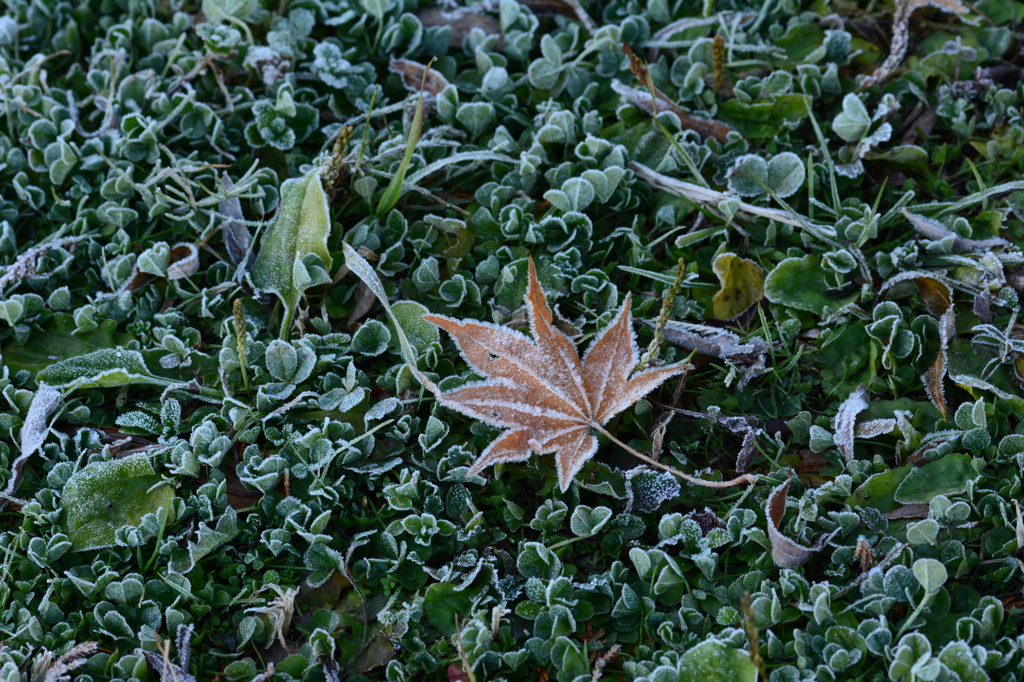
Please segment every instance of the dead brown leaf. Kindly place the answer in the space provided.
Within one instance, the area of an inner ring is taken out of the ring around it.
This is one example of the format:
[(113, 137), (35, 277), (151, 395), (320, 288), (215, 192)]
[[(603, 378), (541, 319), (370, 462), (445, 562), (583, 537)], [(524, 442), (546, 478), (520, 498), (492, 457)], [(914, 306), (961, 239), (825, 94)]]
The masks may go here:
[(423, 93), (425, 97), (437, 97), (450, 83), (436, 70), (430, 69), (425, 65), (406, 59), (392, 59), (389, 65), (389, 70), (400, 76), (406, 89), (414, 93)]
[(902, 506), (887, 512), (881, 512), (884, 519), (893, 520), (915, 518), (928, 518), (930, 511), (930, 505), (926, 503), (915, 503)]
[(682, 127), (695, 131), (704, 139), (711, 137), (723, 143), (727, 142), (729, 133), (735, 130), (729, 126), (716, 120), (698, 118), (690, 114), (655, 87), (655, 95), (656, 99), (652, 99), (650, 93), (640, 89), (634, 89), (613, 78), (612, 86), (616, 93), (623, 97), (631, 104), (652, 114), (670, 111), (676, 114)]
[(470, 320), (458, 320), (438, 315), (424, 315), (424, 319), (450, 332), (467, 362), (486, 379), (443, 394), (431, 382), (424, 382), (442, 405), (492, 425), (508, 429), (485, 449), (469, 471), (474, 474), (495, 463), (524, 461), (533, 453), (555, 453), (561, 491), (566, 491), (578, 470), (596, 453), (598, 442), (591, 429), (605, 432), (602, 425), (669, 378), (685, 371), (690, 366), (681, 364), (655, 368), (630, 376), (640, 357), (631, 325), (629, 295), (614, 322), (597, 336), (581, 361), (572, 341), (552, 324), (552, 313), (546, 301), (531, 258), (526, 302), (532, 339), (506, 327)]
[[(769, 349), (768, 344), (758, 336), (743, 343), (739, 335), (727, 329), (683, 322), (668, 321), (663, 330), (663, 338), (673, 344), (692, 351), (724, 360), (737, 367), (740, 375), (737, 389), (743, 389), (748, 381), (764, 371), (766, 366), (766, 353)], [(639, 320), (640, 323), (653, 329), (655, 325), (652, 321)]]
[(945, 421), (949, 421), (949, 416), (945, 401), (943, 384), (943, 380), (947, 372), (948, 348), (949, 343), (955, 334), (955, 312), (952, 305), (941, 318), (939, 327), (940, 337), (940, 347), (936, 358), (926, 371), (922, 379), (929, 399), (941, 413)]
[(803, 547), (781, 533), (779, 529), (785, 512), (787, 498), (792, 476), (783, 483), (773, 489), (768, 498), (765, 511), (768, 521), (767, 531), (771, 544), (773, 561), (781, 568), (795, 568), (803, 564), (822, 548), (823, 541), (821, 537), (812, 547)]

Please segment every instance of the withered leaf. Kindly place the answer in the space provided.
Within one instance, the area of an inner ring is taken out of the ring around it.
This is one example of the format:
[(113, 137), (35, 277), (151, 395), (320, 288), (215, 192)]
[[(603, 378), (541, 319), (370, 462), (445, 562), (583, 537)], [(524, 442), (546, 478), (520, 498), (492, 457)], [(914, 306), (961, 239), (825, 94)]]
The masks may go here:
[(741, 448), (736, 458), (735, 468), (737, 472), (743, 472), (748, 468), (757, 452), (756, 438), (763, 433), (763, 429), (759, 427), (757, 418), (752, 416), (725, 416), (718, 414), (713, 415), (709, 413), (689, 410), (672, 406), (665, 406), (668, 410), (694, 418), (706, 418), (729, 430), (734, 434), (742, 438)]
[(49, 418), (60, 403), (61, 393), (58, 389), (43, 383), (39, 387), (31, 403), (20, 433), (21, 449), (20, 457), (28, 457), (40, 448), (49, 432), (50, 423)]
[(427, 66), (407, 59), (392, 59), (389, 64), (390, 71), (400, 76), (406, 89), (414, 93), (420, 93), (422, 88), (422, 93), (428, 97), (437, 97), (449, 84), (442, 74), (433, 69), (428, 70)]
[(779, 529), (785, 512), (788, 493), (792, 476), (782, 484), (773, 489), (767, 500), (765, 511), (768, 521), (767, 529), (772, 551), (773, 560), (780, 568), (795, 568), (803, 564), (822, 548), (823, 538), (819, 538), (812, 547), (803, 547), (781, 533)]
[(665, 95), (659, 90), (655, 89), (656, 100), (653, 100), (649, 92), (639, 89), (632, 88), (613, 78), (612, 87), (614, 91), (623, 97), (631, 104), (652, 114), (672, 111), (678, 118), (682, 127), (695, 131), (704, 139), (711, 137), (722, 143), (727, 142), (729, 133), (734, 132), (733, 128), (719, 121), (704, 119), (693, 116)]
[(195, 274), (198, 270), (199, 264), (198, 255), (198, 251), (195, 245), (190, 243), (180, 243), (171, 248), (170, 254), (169, 263), (167, 269), (167, 279), (172, 280), (181, 279)]
[(759, 265), (752, 260), (741, 258), (734, 253), (720, 253), (713, 262), (712, 267), (720, 283), (720, 289), (712, 299), (713, 311), (716, 318), (723, 319), (734, 318), (764, 298), (764, 275)]
[(856, 427), (856, 416), (867, 408), (869, 398), (868, 393), (864, 386), (860, 386), (852, 392), (840, 406), (838, 411), (832, 422), (835, 444), (848, 462), (852, 461), (854, 456), (853, 445)]
[(492, 425), (507, 429), (483, 451), (468, 473), (476, 474), (494, 463), (524, 461), (533, 453), (555, 453), (561, 491), (566, 491), (581, 466), (595, 454), (599, 443), (591, 433), (669, 378), (685, 371), (690, 366), (681, 364), (654, 368), (629, 376), (640, 358), (631, 322), (629, 295), (615, 320), (597, 336), (581, 361), (573, 343), (552, 324), (552, 313), (546, 301), (531, 258), (526, 302), (532, 338), (505, 327), (473, 320), (458, 320), (438, 315), (427, 315), (423, 318), (451, 333), (467, 363), (487, 379), (443, 394), (431, 382), (424, 382), (442, 405)]
[(876, 419), (856, 424), (854, 437), (859, 438), (873, 438), (884, 434), (891, 433), (897, 426), (897, 419)]
[[(733, 364), (740, 370), (739, 389), (744, 388), (748, 381), (763, 371), (767, 365), (765, 355), (769, 347), (760, 337), (751, 338), (747, 343), (743, 343), (739, 335), (727, 329), (675, 321), (668, 321), (663, 330), (663, 339), (682, 348), (721, 359)], [(656, 326), (653, 321), (637, 320), (652, 329)]]
[(922, 271), (907, 271), (894, 276), (885, 282), (880, 289), (880, 293), (885, 293), (895, 285), (909, 280), (913, 280), (923, 301), (931, 314), (937, 316), (942, 315), (952, 304), (952, 290), (946, 277), (937, 273)]
[(44, 682), (69, 682), (71, 678), (71, 672), (84, 665), (88, 661), (87, 657), (97, 652), (99, 648), (96, 642), (91, 641), (80, 643), (75, 645), (50, 665), (45, 674)]
[(939, 335), (940, 347), (935, 360), (929, 366), (922, 378), (929, 399), (941, 413), (945, 421), (949, 421), (949, 416), (945, 401), (943, 384), (943, 380), (947, 372), (948, 350), (949, 343), (955, 334), (955, 309), (951, 306), (941, 317), (939, 327)]
[[(230, 196), (220, 201), (218, 207), (219, 212), (228, 219), (221, 228), (228, 256), (234, 265), (238, 265), (245, 261), (245, 270), (252, 266), (255, 259), (255, 254), (251, 248), (251, 235), (247, 226), (242, 222), (244, 218), (239, 199), (234, 196)], [(229, 191), (234, 187), (233, 183), (226, 173), (222, 178), (225, 189)], [(243, 274), (240, 270), (239, 277)]]
[(957, 252), (970, 252), (985, 251), (996, 246), (1010, 246), (1009, 242), (1001, 238), (995, 238), (984, 240), (974, 240), (957, 235), (939, 221), (922, 215), (911, 213), (904, 208), (900, 211), (918, 231), (930, 239), (938, 241), (953, 236), (953, 250)]

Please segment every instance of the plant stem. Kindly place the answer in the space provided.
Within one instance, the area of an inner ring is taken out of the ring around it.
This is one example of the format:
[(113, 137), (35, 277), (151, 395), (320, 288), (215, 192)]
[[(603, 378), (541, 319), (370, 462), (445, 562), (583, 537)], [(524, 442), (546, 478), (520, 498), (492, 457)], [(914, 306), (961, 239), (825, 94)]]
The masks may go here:
[(746, 483), (755, 484), (759, 478), (748, 473), (728, 481), (708, 481), (688, 475), (646, 456), (620, 440), (597, 423), (591, 423), (591, 427), (597, 430), (621, 447), (629, 452), (634, 456), (651, 465), (664, 470), (678, 477), (691, 483), (705, 487), (718, 488), (732, 487)]

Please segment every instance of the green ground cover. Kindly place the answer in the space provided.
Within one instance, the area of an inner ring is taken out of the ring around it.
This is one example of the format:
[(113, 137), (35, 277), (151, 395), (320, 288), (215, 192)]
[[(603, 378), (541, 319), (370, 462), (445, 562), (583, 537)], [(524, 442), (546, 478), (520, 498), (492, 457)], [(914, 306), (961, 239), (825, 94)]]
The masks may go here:
[(1012, 682), (1024, 676), (1021, 469), (1024, 465), (1024, 325), (1018, 319), (1024, 280), (1024, 143), (1021, 2), (984, 1), (496, 0), (465, 6), (390, 0), (5, 0), (0, 30), (0, 681), (117, 680), (528, 680)]

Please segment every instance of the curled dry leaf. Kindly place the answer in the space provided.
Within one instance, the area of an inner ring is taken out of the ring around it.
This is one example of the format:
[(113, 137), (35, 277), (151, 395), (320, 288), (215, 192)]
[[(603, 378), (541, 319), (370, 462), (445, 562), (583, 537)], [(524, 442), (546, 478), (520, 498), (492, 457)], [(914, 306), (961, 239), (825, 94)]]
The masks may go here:
[(151, 668), (156, 672), (159, 677), (159, 682), (196, 682), (196, 678), (177, 665), (171, 662), (164, 656), (156, 652), (147, 651), (140, 648), (135, 650), (135, 654), (143, 656)]
[(881, 286), (880, 293), (884, 294), (895, 285), (908, 280), (913, 280), (917, 287), (922, 300), (932, 315), (939, 316), (946, 312), (952, 304), (952, 290), (951, 281), (942, 274), (923, 271), (907, 271), (892, 277)]
[(442, 74), (436, 70), (428, 70), (428, 66), (406, 59), (391, 59), (388, 70), (400, 76), (406, 89), (414, 93), (418, 93), (422, 90), (425, 97), (437, 97), (449, 84)]
[[(245, 267), (239, 269), (238, 277), (241, 277), (245, 270), (251, 267), (256, 258), (251, 246), (252, 238), (249, 229), (244, 223), (244, 218), (239, 199), (234, 196), (229, 196), (219, 202), (218, 209), (221, 215), (227, 218), (221, 228), (228, 257), (234, 265), (245, 263)], [(234, 186), (229, 176), (225, 173), (222, 177), (222, 181), (226, 190), (230, 191)]]
[(514, 330), (473, 320), (458, 320), (438, 315), (424, 315), (424, 319), (451, 333), (468, 364), (488, 379), (443, 394), (429, 381), (426, 385), (446, 407), (507, 430), (485, 449), (468, 473), (477, 474), (486, 467), (501, 462), (525, 461), (533, 453), (555, 453), (561, 491), (567, 490), (576, 473), (596, 452), (598, 444), (590, 429), (600, 429), (608, 421), (669, 378), (685, 371), (689, 365), (675, 365), (646, 370), (630, 377), (640, 358), (631, 324), (629, 295), (614, 322), (598, 335), (581, 361), (573, 343), (555, 327), (531, 258), (526, 302), (532, 339)]
[(949, 416), (945, 401), (943, 384), (943, 380), (947, 372), (949, 343), (955, 335), (955, 324), (956, 314), (952, 305), (941, 317), (939, 327), (939, 338), (940, 346), (936, 358), (929, 366), (922, 378), (929, 399), (941, 413), (945, 421), (949, 421)]
[(957, 235), (940, 222), (922, 215), (911, 213), (905, 209), (900, 211), (918, 231), (930, 239), (938, 241), (946, 238), (953, 237), (953, 250), (957, 252), (982, 252), (997, 246), (1010, 246), (1009, 242), (1001, 238), (995, 238), (984, 240), (974, 240)]
[(60, 391), (42, 382), (39, 387), (31, 403), (20, 433), (21, 457), (28, 457), (41, 447), (49, 431), (49, 418), (59, 404), (62, 395)]
[(968, 13), (968, 7), (958, 0), (897, 0), (893, 21), (893, 35), (890, 47), (890, 54), (874, 73), (863, 80), (858, 89), (863, 89), (887, 79), (892, 72), (902, 63), (909, 44), (909, 21), (912, 13), (921, 7), (930, 6), (945, 12), (962, 15)]
[(781, 533), (779, 529), (785, 512), (787, 498), (792, 478), (791, 476), (785, 482), (772, 490), (767, 500), (765, 511), (768, 521), (767, 529), (772, 551), (773, 560), (780, 568), (796, 568), (804, 563), (820, 550), (823, 544), (824, 538), (820, 538), (812, 547), (803, 547)]
[(855, 434), (856, 416), (868, 407), (869, 397), (868, 393), (864, 386), (860, 386), (844, 400), (832, 422), (835, 443), (847, 462), (853, 461), (854, 455), (853, 445)]
[[(767, 343), (758, 336), (743, 344), (739, 335), (727, 329), (675, 321), (668, 321), (663, 330), (663, 339), (685, 349), (724, 360), (736, 366), (740, 371), (739, 389), (744, 388), (748, 381), (763, 371), (766, 366), (766, 353), (769, 349)], [(653, 330), (655, 323), (649, 320), (638, 320)]]
[(194, 275), (198, 270), (199, 263), (198, 256), (198, 251), (195, 245), (190, 243), (180, 243), (171, 248), (170, 254), (169, 263), (167, 269), (167, 279), (172, 280), (180, 279)]
[(97, 643), (91, 641), (77, 644), (50, 665), (45, 674), (44, 682), (70, 682), (71, 678), (70, 673), (87, 662), (87, 656), (97, 652), (99, 648)]

